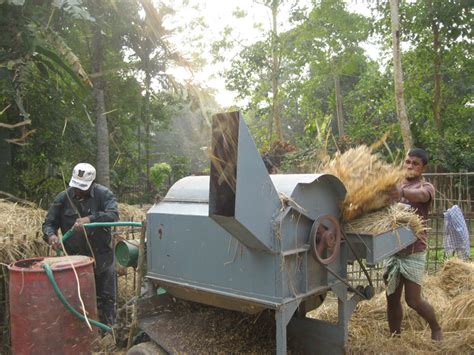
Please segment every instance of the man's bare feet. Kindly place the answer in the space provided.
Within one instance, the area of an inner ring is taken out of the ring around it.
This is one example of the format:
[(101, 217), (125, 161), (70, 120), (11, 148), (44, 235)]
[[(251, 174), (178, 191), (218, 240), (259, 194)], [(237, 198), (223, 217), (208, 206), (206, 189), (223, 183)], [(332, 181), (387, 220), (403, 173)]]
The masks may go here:
[(435, 341), (441, 341), (443, 336), (441, 328), (434, 330), (432, 330), (431, 339)]

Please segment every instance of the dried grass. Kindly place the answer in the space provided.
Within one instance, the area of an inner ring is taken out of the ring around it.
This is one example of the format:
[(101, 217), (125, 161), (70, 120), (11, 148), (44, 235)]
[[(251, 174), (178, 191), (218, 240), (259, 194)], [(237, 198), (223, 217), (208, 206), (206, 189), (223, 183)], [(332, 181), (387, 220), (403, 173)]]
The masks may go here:
[(370, 234), (377, 235), (403, 226), (410, 227), (414, 231), (415, 235), (427, 230), (421, 219), (410, 206), (400, 203), (396, 203), (378, 211), (366, 214), (355, 219), (345, 223), (344, 230), (349, 233), (366, 234)]
[(23, 206), (17, 203), (12, 203), (5, 200), (0, 200), (0, 219), (2, 222), (0, 225), (0, 263), (9, 264), (17, 260), (28, 258), (40, 255), (46, 255), (47, 251), (47, 246), (42, 239), (41, 226), (46, 215), (46, 211), (36, 208)]
[(373, 211), (386, 207), (392, 203), (388, 192), (402, 180), (404, 176), (404, 172), (402, 168), (398, 166), (394, 166), (383, 161), (380, 156), (372, 152), (372, 149), (362, 144), (361, 146), (350, 149), (342, 154), (337, 153), (332, 159), (328, 157), (321, 162), (316, 171), (332, 174), (339, 178), (344, 184), (347, 190), (346, 198), (342, 203), (342, 212), (344, 221), (350, 221), (358, 217)]
[(133, 205), (123, 204), (125, 203), (118, 203), (120, 219), (123, 221), (128, 221), (141, 222), (146, 219), (146, 208)]
[(471, 262), (466, 262), (456, 258), (452, 258), (445, 262), (441, 271), (440, 286), (451, 298), (460, 294), (474, 289), (474, 264)]
[(135, 268), (128, 267), (130, 268), (126, 268), (127, 272), (125, 274), (118, 276), (117, 287), (117, 300), (118, 304), (124, 304), (130, 300), (134, 296), (136, 280)]
[(471, 289), (454, 297), (450, 303), (450, 307), (446, 309), (443, 315), (442, 322), (443, 328), (447, 331), (456, 331), (460, 329), (473, 329), (474, 325), (474, 290)]
[(210, 150), (208, 153), (211, 163), (211, 164), (218, 176), (217, 183), (219, 186), (225, 183), (235, 194), (236, 188), (236, 162), (234, 158), (237, 156), (238, 142), (238, 138), (236, 134), (238, 122), (232, 119), (227, 119), (225, 114), (221, 116), (217, 116), (213, 121), (212, 134), (212, 146), (217, 148), (214, 152)]
[[(427, 324), (412, 310), (404, 303), (404, 318), (402, 324), (403, 331), (400, 337), (390, 337), (386, 316), (386, 303), (385, 292), (378, 293), (371, 300), (360, 302), (350, 320), (347, 353), (352, 354), (359, 354), (363, 353), (374, 354), (467, 354), (474, 352), (474, 285), (472, 279), (474, 264), (456, 259), (447, 260), (442, 270), (431, 276), (426, 277), (423, 287), (423, 296), (434, 308), (443, 331), (443, 340), (439, 342), (433, 342), (430, 337), (431, 332)], [(308, 316), (328, 321), (334, 323), (337, 318), (337, 301), (329, 299), (318, 309), (309, 313)]]

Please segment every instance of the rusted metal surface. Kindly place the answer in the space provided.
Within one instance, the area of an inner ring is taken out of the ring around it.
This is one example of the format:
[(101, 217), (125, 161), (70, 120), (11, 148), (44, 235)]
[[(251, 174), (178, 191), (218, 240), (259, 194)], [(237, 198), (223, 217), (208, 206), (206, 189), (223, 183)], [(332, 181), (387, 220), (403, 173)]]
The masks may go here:
[[(341, 238), (341, 232), (339, 223), (332, 215), (322, 215), (313, 224), (310, 234), (311, 246), (311, 254), (317, 261), (325, 265), (333, 263), (336, 259), (339, 253)], [(327, 252), (330, 256), (323, 257), (323, 252)]]

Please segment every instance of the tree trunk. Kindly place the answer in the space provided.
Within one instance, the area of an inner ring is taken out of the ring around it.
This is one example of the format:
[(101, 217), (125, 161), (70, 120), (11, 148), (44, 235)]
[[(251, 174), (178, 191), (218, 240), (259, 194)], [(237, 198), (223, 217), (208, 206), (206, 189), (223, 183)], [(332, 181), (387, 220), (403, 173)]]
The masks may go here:
[(283, 139), (283, 135), (281, 123), (279, 101), (279, 75), (280, 65), (279, 52), (278, 48), (279, 46), (278, 42), (277, 21), (278, 9), (280, 0), (273, 0), (271, 4), (272, 18), (272, 91), (273, 95), (272, 102), (272, 114), (274, 125), (275, 132), (277, 140), (282, 141)]
[[(96, 161), (97, 181), (106, 187), (110, 187), (109, 147), (109, 139), (107, 118), (105, 114), (104, 79), (102, 74), (103, 54), (103, 44), (100, 26), (95, 22), (93, 25), (91, 56), (92, 68), (94, 73), (93, 80), (93, 86), (94, 112), (96, 119), (97, 163)], [(99, 12), (98, 5), (91, 1), (90, 3), (92, 16), (97, 19), (100, 17)]]
[(398, 0), (390, 0), (391, 17), (392, 37), (394, 76), (395, 96), (397, 116), (400, 124), (402, 137), (405, 150), (407, 151), (413, 146), (409, 122), (406, 111), (403, 89), (403, 79), (401, 62), (400, 43), (399, 7)]
[(439, 30), (439, 26), (434, 18), (432, 22), (433, 40), (434, 62), (434, 83), (433, 110), (433, 114), (435, 126), (441, 138), (444, 134), (442, 126), (440, 109), (441, 105), (441, 56), (440, 47)]
[(342, 98), (340, 84), (340, 80), (339, 76), (336, 74), (334, 75), (335, 87), (335, 93), (336, 113), (336, 117), (339, 137), (343, 136), (345, 134), (344, 129), (344, 121), (342, 105)]
[(150, 154), (151, 128), (151, 120), (149, 106), (150, 108), (150, 96), (151, 76), (148, 68), (148, 64), (146, 64), (145, 69), (145, 92), (143, 108), (143, 115), (145, 135), (145, 153), (146, 175), (146, 191), (147, 193), (151, 191), (150, 182), (150, 167), (151, 163)]

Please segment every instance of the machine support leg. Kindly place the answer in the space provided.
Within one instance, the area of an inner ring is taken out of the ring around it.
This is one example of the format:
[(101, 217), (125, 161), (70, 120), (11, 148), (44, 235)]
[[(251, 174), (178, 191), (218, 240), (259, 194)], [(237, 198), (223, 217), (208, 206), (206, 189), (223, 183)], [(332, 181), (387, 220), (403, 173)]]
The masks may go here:
[(280, 309), (275, 310), (276, 332), (276, 355), (285, 355), (287, 352), (287, 325), (298, 307), (301, 300), (296, 300), (289, 303), (284, 304)]
[(358, 295), (355, 295), (348, 300), (348, 295), (347, 288), (344, 284), (340, 284), (332, 288), (333, 292), (337, 295), (338, 299), (338, 323), (343, 331), (343, 338), (346, 343), (348, 339), (348, 326), (351, 316), (354, 311), (357, 304), (361, 299)]
[(284, 318), (283, 313), (284, 312), (276, 311), (275, 318), (276, 316), (276, 354), (279, 355), (285, 355), (287, 351), (287, 336), (286, 325), (283, 318)]

